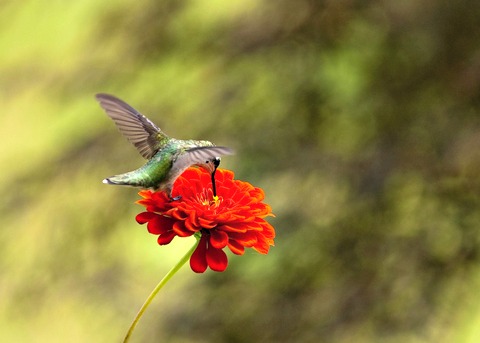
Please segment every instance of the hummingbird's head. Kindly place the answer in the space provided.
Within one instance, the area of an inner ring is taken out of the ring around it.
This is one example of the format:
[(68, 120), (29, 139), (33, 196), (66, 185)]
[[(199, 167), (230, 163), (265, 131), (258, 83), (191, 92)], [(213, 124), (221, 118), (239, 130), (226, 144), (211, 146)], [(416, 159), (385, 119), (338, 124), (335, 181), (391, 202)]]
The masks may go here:
[(205, 161), (205, 163), (199, 164), (198, 165), (208, 171), (210, 174), (214, 173), (219, 165), (221, 160), (220, 157), (214, 157), (210, 159)]

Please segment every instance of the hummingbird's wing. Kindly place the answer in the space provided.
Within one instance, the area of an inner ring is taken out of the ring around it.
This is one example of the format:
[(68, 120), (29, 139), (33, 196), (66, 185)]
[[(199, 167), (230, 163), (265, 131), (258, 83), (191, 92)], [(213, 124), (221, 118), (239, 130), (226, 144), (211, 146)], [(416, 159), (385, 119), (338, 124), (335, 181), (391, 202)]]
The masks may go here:
[(179, 169), (183, 169), (193, 165), (200, 165), (207, 164), (212, 161), (215, 157), (226, 155), (231, 155), (234, 153), (232, 149), (226, 147), (218, 146), (210, 146), (208, 147), (196, 147), (188, 149), (182, 154), (178, 156), (174, 163)]
[(137, 149), (144, 158), (149, 159), (153, 156), (158, 149), (159, 136), (166, 137), (162, 131), (151, 121), (132, 107), (123, 101), (109, 94), (97, 94), (96, 98), (100, 105), (106, 112), (109, 117), (114, 120), (115, 123), (121, 132)]

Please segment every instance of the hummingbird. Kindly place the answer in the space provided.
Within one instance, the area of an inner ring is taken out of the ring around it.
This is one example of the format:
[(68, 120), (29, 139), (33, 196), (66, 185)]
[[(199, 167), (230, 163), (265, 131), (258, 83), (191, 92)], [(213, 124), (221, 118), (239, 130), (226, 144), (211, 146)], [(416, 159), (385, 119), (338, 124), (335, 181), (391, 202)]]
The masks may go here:
[(103, 179), (103, 184), (124, 185), (149, 189), (165, 191), (171, 200), (178, 200), (180, 197), (172, 198), (172, 189), (175, 181), (189, 166), (198, 166), (208, 171), (211, 175), (213, 193), (216, 197), (215, 176), (216, 170), (220, 163), (220, 156), (234, 154), (231, 148), (220, 146), (216, 146), (208, 140), (182, 140), (169, 137), (157, 126), (150, 120), (125, 102), (112, 95), (100, 93), (96, 95), (96, 99), (109, 117), (114, 121), (119, 130), (137, 149), (140, 154), (148, 161), (141, 167), (135, 170)]

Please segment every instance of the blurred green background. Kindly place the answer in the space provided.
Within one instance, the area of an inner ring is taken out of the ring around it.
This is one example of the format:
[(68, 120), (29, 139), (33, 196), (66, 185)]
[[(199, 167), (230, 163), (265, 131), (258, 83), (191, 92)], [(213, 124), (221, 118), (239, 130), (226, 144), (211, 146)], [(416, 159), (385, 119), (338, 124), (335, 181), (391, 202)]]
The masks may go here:
[(119, 342), (148, 293), (193, 242), (185, 238), (163, 248), (133, 218), (141, 210), (136, 189), (102, 185), (102, 178), (139, 167), (144, 161), (95, 102), (94, 93), (105, 92), (119, 96), (157, 123), (168, 134), (177, 138), (207, 139), (236, 149), (236, 156), (223, 158), (222, 167), (234, 170), (237, 178), (263, 188), (277, 217), (269, 220), (277, 230), (276, 245), (266, 257), (250, 251), (241, 257), (230, 255), (230, 265), (225, 273), (195, 274), (186, 266), (158, 296), (134, 332), (132, 342), (480, 342), (480, 29), (480, 1), (425, 1), (201, 0), (53, 1), (0, 1), (0, 135), (3, 146), (0, 150), (0, 342)]

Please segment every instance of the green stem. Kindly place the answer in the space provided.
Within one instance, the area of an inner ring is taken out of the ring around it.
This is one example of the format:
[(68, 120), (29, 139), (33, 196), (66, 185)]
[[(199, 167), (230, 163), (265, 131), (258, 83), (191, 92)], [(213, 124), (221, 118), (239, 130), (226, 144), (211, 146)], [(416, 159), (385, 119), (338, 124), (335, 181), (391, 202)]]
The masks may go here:
[(190, 249), (178, 262), (164, 277), (157, 285), (148, 297), (145, 302), (140, 309), (132, 323), (125, 337), (123, 342), (126, 343), (129, 341), (130, 337), (134, 330), (138, 322), (141, 318), (144, 313), (157, 294), (162, 288), (181, 268), (184, 264), (188, 261), (195, 250), (199, 242), (199, 238), (195, 236), (196, 238), (196, 242)]

